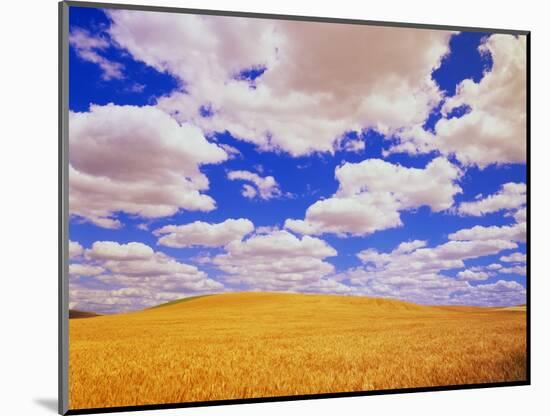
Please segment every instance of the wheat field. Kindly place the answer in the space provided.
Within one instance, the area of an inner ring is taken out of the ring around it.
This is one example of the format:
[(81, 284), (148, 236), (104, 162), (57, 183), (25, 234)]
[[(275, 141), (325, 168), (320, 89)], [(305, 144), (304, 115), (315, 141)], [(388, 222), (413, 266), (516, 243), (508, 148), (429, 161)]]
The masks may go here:
[(491, 308), (423, 306), (392, 300), (344, 296), (262, 293), (235, 293), (208, 296), (133, 313), (70, 320), (69, 392), (70, 408), (75, 409), (325, 393), (526, 380), (526, 314), (524, 308)]

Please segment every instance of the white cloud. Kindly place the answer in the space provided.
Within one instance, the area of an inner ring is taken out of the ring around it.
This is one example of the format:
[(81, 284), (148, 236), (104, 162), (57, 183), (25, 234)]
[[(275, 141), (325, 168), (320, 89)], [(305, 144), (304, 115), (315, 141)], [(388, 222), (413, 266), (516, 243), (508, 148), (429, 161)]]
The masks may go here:
[[(384, 253), (378, 253), (371, 249), (365, 252), (359, 252), (358, 257), (367, 263), (373, 260), (373, 254), (378, 254), (381, 256), (373, 262), (377, 267), (382, 266), (387, 270), (391, 269), (395, 272), (406, 274), (425, 273), (464, 267), (463, 260), (470, 259), (495, 254), (503, 250), (518, 247), (515, 243), (503, 240), (488, 240), (484, 241), (449, 241), (433, 248), (424, 247), (418, 248), (412, 251), (403, 252), (397, 249), (388, 254)], [(409, 269), (409, 273), (405, 272)]]
[(482, 226), (478, 225), (468, 229), (463, 229), (449, 235), (450, 240), (469, 241), (476, 241), (500, 239), (522, 242), (526, 242), (526, 222), (511, 225), (497, 226)]
[(255, 173), (248, 171), (239, 170), (237, 171), (230, 171), (227, 176), (229, 180), (238, 180), (247, 181), (253, 184), (254, 187), (248, 184), (244, 184), (243, 187), (242, 195), (250, 199), (259, 196), (259, 198), (266, 200), (281, 196), (282, 194), (278, 184), (273, 176), (262, 177)]
[(526, 222), (527, 218), (527, 209), (525, 208), (521, 208), (523, 209), (520, 209), (513, 214), (513, 216), (517, 223), (519, 223)]
[(444, 158), (435, 158), (424, 169), (403, 167), (378, 159), (368, 159), (359, 163), (346, 163), (336, 169), (335, 175), (340, 187), (331, 198), (317, 201), (306, 210), (305, 220), (288, 219), (285, 223), (285, 227), (295, 232), (303, 234), (312, 234), (333, 233), (341, 235), (365, 235), (380, 230), (402, 226), (400, 211), (412, 209), (426, 205), (436, 212), (451, 208), (454, 202), (454, 196), (463, 191), (455, 182), (463, 175), (460, 170)]
[(201, 252), (189, 260), (193, 261), (194, 263), (203, 264), (208, 264), (212, 263), (213, 258), (209, 252)]
[[(209, 278), (205, 273), (194, 266), (179, 261), (161, 252), (156, 252), (150, 247), (142, 243), (132, 242), (125, 244), (109, 241), (96, 241), (91, 248), (85, 250), (84, 262), (70, 265), (71, 278), (70, 283), (70, 302), (73, 308), (101, 312), (120, 312), (140, 309), (171, 300), (195, 294), (219, 292), (226, 290), (221, 283)], [(86, 275), (86, 280), (79, 279)]]
[(94, 276), (102, 274), (106, 270), (103, 268), (98, 266), (94, 266), (86, 264), (73, 263), (69, 265), (69, 274), (72, 278), (72, 276)]
[(398, 227), (402, 225), (398, 210), (401, 205), (388, 193), (365, 193), (352, 197), (334, 197), (317, 201), (306, 210), (305, 220), (286, 219), (284, 227), (300, 234), (310, 234), (314, 235), (326, 233), (332, 233), (343, 236), (348, 234), (353, 235), (367, 235), (383, 229)]
[(390, 265), (393, 270), (405, 274), (412, 274), (420, 272), (424, 273), (464, 267), (462, 261), (469, 259), (495, 254), (503, 250), (517, 248), (517, 244), (511, 241), (501, 240), (479, 240), (477, 241), (449, 241), (433, 248), (423, 247), (406, 252), (397, 249), (388, 254), (369, 249), (358, 254), (359, 259), (367, 263), (371, 262), (378, 266), (386, 266)]
[(518, 210), (514, 215), (514, 218), (517, 222), (513, 224), (500, 226), (485, 226), (477, 225), (468, 229), (462, 229), (450, 234), (449, 237), (450, 240), (465, 241), (476, 241), (500, 239), (518, 242), (522, 243), (526, 241), (527, 225), (525, 221), (525, 215), (520, 211), (525, 211), (525, 208)]
[(242, 154), (238, 149), (233, 146), (226, 144), (222, 143), (218, 143), (218, 146), (222, 148), (227, 154), (230, 159), (233, 159), (237, 157), (242, 156)]
[(508, 267), (500, 269), (499, 273), (511, 274), (515, 274), (523, 276), (526, 276), (527, 272), (527, 267), (525, 266), (521, 266), (517, 265), (517, 266)]
[[(206, 278), (205, 274), (201, 272), (194, 266), (180, 262), (161, 252), (155, 252), (152, 248), (145, 244), (137, 242), (131, 242), (126, 244), (122, 244), (111, 241), (95, 241), (91, 248), (86, 250), (85, 256), (91, 264), (98, 265), (107, 269), (112, 273), (118, 275), (132, 278), (137, 277), (148, 277), (171, 276), (188, 278), (192, 280), (196, 280)], [(104, 280), (107, 281), (112, 277), (105, 277)]]
[(214, 224), (198, 221), (183, 225), (168, 225), (158, 229), (153, 232), (155, 236), (159, 237), (158, 244), (170, 247), (178, 248), (195, 246), (216, 247), (224, 246), (234, 240), (240, 240), (246, 235), (250, 233), (254, 230), (254, 226), (252, 222), (246, 219), (241, 218), (239, 219), (228, 219), (220, 223)]
[(519, 208), (526, 204), (526, 185), (523, 183), (505, 183), (497, 193), (490, 195), (485, 198), (470, 202), (462, 202), (458, 208), (458, 212), (463, 215), (482, 216), (487, 214), (504, 210), (514, 210)]
[(427, 242), (422, 240), (415, 240), (411, 241), (408, 241), (400, 243), (396, 249), (394, 251), (395, 253), (404, 254), (410, 253), (416, 250), (416, 249), (425, 247), (427, 244)]
[(69, 35), (69, 43), (74, 49), (77, 55), (83, 60), (97, 64), (102, 69), (102, 76), (103, 80), (120, 79), (124, 77), (123, 70), (124, 66), (120, 63), (111, 61), (98, 53), (98, 51), (103, 51), (109, 48), (110, 44), (108, 40), (102, 37), (94, 36), (84, 29), (80, 28), (73, 28)]
[(70, 213), (106, 228), (116, 228), (122, 226), (115, 216), (118, 211), (147, 218), (169, 217), (182, 209), (197, 211), (209, 211), (215, 209), (215, 201), (203, 192), (209, 188), (208, 178), (200, 171), (200, 165), (218, 163), (228, 159), (225, 151), (206, 140), (198, 128), (186, 124), (180, 125), (165, 113), (153, 107), (118, 106), (111, 104), (104, 106), (92, 105), (89, 112), (71, 113), (69, 142), (70, 150), (69, 185)]
[(228, 275), (223, 280), (233, 284), (244, 285), (251, 289), (274, 290), (291, 290), (299, 286), (319, 283), (320, 279), (334, 271), (334, 267), (323, 259), (337, 255), (336, 251), (324, 241), (313, 237), (305, 236), (300, 239), (286, 231), (275, 231), (268, 234), (255, 235), (243, 241), (233, 241), (225, 247), (226, 253), (216, 256), (212, 262)]
[(106, 286), (99, 288), (91, 288), (79, 283), (71, 283), (69, 304), (71, 309), (90, 311), (101, 313), (112, 313), (129, 312), (154, 306), (163, 303), (187, 297), (205, 293), (204, 291), (183, 290), (177, 291), (168, 291), (164, 292), (161, 284), (156, 287), (149, 287), (145, 283), (140, 287), (123, 287), (116, 289), (111, 289)]
[(245, 197), (249, 199), (251, 199), (255, 198), (258, 193), (254, 187), (248, 184), (243, 184), (242, 190), (241, 194)]
[(76, 242), (70, 240), (68, 250), (69, 248), (69, 258), (72, 259), (82, 255), (84, 250), (80, 243)]
[(137, 242), (131, 242), (126, 244), (122, 244), (111, 241), (95, 241), (90, 249), (86, 250), (86, 257), (96, 260), (141, 260), (153, 258), (154, 254), (153, 249), (145, 244)]
[(346, 141), (343, 145), (340, 146), (341, 149), (348, 152), (360, 153), (361, 152), (365, 149), (366, 145), (365, 146), (365, 141), (360, 139), (356, 139), (354, 140), (350, 140)]
[(457, 275), (457, 277), (463, 280), (474, 281), (480, 281), (488, 279), (491, 276), (486, 272), (481, 271), (463, 270), (465, 271), (460, 271)]
[(348, 281), (357, 293), (370, 296), (378, 296), (396, 298), (421, 303), (444, 304), (500, 305), (518, 303), (525, 297), (525, 289), (520, 285), (514, 288), (514, 293), (501, 299), (493, 293), (502, 289), (501, 285), (488, 286), (484, 289), (478, 289), (479, 286), (473, 286), (468, 282), (485, 280), (494, 274), (477, 267), (459, 271), (456, 278), (445, 276), (442, 271), (458, 269), (464, 269), (465, 265), (464, 261), (496, 254), (504, 250), (518, 248), (516, 243), (503, 240), (487, 240), (485, 241), (450, 241), (434, 247), (426, 247), (422, 241), (404, 242), (391, 252), (380, 252), (371, 248), (357, 254), (365, 266), (350, 269), (338, 275), (338, 280), (342, 282)]
[[(377, 250), (373, 248), (369, 248), (361, 251), (357, 253), (357, 257), (365, 264), (370, 263), (374, 264), (375, 266), (380, 267), (390, 263), (392, 259), (391, 255), (398, 252), (398, 248), (391, 253), (381, 253)], [(398, 253), (403, 254), (402, 251)], [(406, 252), (410, 253), (411, 251)], [(411, 250), (414, 251), (414, 249)]]
[(504, 262), (521, 263), (525, 263), (527, 259), (527, 258), (526, 254), (519, 252), (515, 252), (509, 255), (500, 257), (500, 261)]
[(506, 281), (500, 280), (494, 283), (484, 284), (472, 286), (469, 285), (466, 290), (454, 294), (449, 301), (450, 303), (489, 306), (506, 306), (524, 304), (526, 303), (526, 289), (520, 284), (514, 281)]
[[(421, 240), (406, 241), (401, 243), (392, 252), (380, 252), (372, 248), (361, 251), (356, 255), (365, 265), (350, 269), (338, 275), (338, 281), (349, 282), (356, 292), (364, 295), (390, 297), (421, 303), (438, 304), (504, 305), (525, 303), (525, 289), (522, 285), (511, 282), (500, 281), (481, 285), (477, 282), (489, 279), (498, 273), (525, 274), (525, 267), (517, 266), (506, 268), (497, 263), (481, 266), (466, 267), (465, 261), (498, 254), (503, 251), (517, 249), (518, 243), (524, 240), (525, 223), (499, 227), (483, 227), (479, 226), (449, 234), (449, 241), (433, 247), (427, 247), (426, 242)], [(457, 270), (456, 278), (446, 276), (441, 272)]]
[[(436, 30), (420, 30), (351, 25), (329, 25), (318, 23), (158, 13), (138, 13), (131, 11), (113, 10), (108, 12), (112, 22), (109, 32), (120, 46), (127, 49), (133, 57), (161, 71), (168, 72), (183, 81), (185, 92), (177, 92), (159, 100), (159, 106), (182, 120), (195, 123), (206, 131), (229, 131), (232, 135), (256, 144), (263, 149), (280, 149), (296, 156), (318, 151), (334, 152), (334, 145), (345, 132), (371, 127), (388, 133), (409, 125), (424, 122), (432, 107), (441, 99), (441, 93), (431, 77), (432, 70), (439, 65), (441, 58), (447, 51), (451, 32)], [(267, 69), (255, 82), (255, 88), (251, 88), (248, 82), (233, 79), (242, 69), (263, 67)], [(206, 104), (211, 105), (213, 116), (200, 117), (199, 108)], [(369, 44), (369, 53), (361, 53), (365, 46)]]
[(256, 228), (255, 233), (258, 234), (270, 234), (274, 232), (279, 231), (279, 227), (275, 226), (260, 226)]
[(395, 152), (420, 153), (438, 150), (445, 155), (453, 154), (464, 165), (476, 165), (483, 168), (491, 164), (526, 163), (526, 63), (526, 36), (518, 36), (499, 34), (493, 34), (479, 48), (480, 54), (491, 53), (493, 64), (492, 70), (486, 72), (478, 84), (470, 79), (463, 80), (458, 87), (455, 95), (445, 101), (442, 110), (445, 116), (454, 109), (465, 105), (470, 107), (471, 111), (458, 118), (454, 117), (440, 119), (435, 126), (435, 135), (424, 130), (418, 126), (411, 127), (400, 133), (400, 143), (390, 151)]
[(351, 196), (360, 194), (364, 192), (379, 193), (391, 193), (399, 203), (402, 209), (417, 207), (425, 205), (430, 206), (433, 211), (438, 212), (450, 208), (453, 204), (455, 195), (461, 192), (461, 188), (454, 182), (462, 176), (462, 172), (445, 158), (434, 158), (424, 169), (418, 168), (410, 168), (390, 163), (380, 159), (368, 159), (358, 163), (347, 163), (336, 169), (335, 175), (340, 184), (336, 196)]

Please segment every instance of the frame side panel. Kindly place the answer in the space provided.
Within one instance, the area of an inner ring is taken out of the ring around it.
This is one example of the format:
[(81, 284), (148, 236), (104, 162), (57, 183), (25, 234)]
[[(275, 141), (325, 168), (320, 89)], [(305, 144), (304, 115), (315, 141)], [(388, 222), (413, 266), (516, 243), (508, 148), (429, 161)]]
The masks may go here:
[(68, 26), (69, 6), (64, 2), (59, 2), (59, 43), (58, 47), (59, 63), (58, 73), (59, 77), (58, 86), (59, 95), (58, 100), (59, 135), (58, 142), (58, 171), (59, 223), (58, 250), (59, 254), (58, 265), (59, 269), (58, 276), (58, 320), (58, 334), (59, 338), (58, 355), (58, 410), (60, 414), (65, 414), (68, 410), (68, 325), (69, 321), (68, 274), (68, 149)]

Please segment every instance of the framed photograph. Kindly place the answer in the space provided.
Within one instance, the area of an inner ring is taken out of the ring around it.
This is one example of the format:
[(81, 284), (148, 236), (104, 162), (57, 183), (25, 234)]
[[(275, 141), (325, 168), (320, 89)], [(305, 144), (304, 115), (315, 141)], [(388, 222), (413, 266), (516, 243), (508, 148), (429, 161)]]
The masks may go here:
[(520, 385), (530, 384), (529, 185), (529, 31), (384, 22), (67, 1), (59, 4), (60, 42), (60, 140), (59, 413), (74, 414)]

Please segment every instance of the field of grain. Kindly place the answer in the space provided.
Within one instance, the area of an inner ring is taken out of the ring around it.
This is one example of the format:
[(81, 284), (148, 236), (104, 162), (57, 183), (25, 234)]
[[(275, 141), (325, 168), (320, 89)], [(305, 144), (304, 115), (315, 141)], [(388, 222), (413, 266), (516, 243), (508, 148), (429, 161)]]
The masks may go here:
[(257, 293), (237, 293), (207, 296), (134, 313), (70, 320), (69, 396), (71, 409), (294, 395), (524, 380), (526, 376), (526, 310), (514, 308), (431, 307), (390, 300), (346, 296)]

